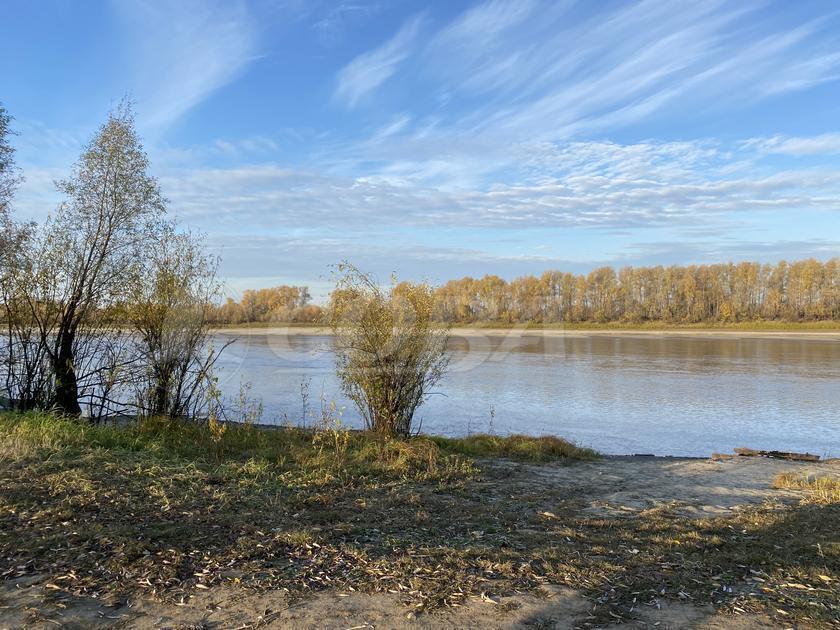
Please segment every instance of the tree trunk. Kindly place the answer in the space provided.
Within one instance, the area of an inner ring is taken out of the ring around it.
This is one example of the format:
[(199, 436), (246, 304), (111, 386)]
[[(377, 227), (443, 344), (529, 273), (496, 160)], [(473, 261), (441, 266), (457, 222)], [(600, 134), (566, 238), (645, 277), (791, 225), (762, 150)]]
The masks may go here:
[(169, 411), (169, 391), (167, 385), (162, 381), (158, 381), (155, 387), (154, 401), (151, 415), (155, 417), (160, 417), (167, 416)]
[(81, 410), (78, 399), (78, 384), (74, 365), (73, 346), (73, 335), (66, 333), (59, 333), (60, 337), (59, 341), (58, 352), (53, 362), (53, 366), (55, 378), (55, 406), (65, 415), (76, 417), (81, 416)]

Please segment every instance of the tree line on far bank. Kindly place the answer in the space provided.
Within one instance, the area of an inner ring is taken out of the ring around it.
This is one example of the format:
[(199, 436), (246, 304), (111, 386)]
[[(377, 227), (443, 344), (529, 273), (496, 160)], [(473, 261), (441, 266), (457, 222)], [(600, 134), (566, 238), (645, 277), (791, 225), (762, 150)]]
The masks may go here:
[[(546, 270), (541, 276), (525, 276), (509, 281), (495, 275), (449, 281), (433, 290), (434, 319), (440, 322), (460, 324), (479, 323), (633, 323), (658, 322), (671, 324), (722, 323), (761, 321), (840, 321), (840, 257), (824, 261), (812, 259), (772, 264), (749, 262), (683, 266), (625, 267), (617, 271), (610, 267), (601, 267), (585, 275)], [(323, 308), (310, 303), (308, 287), (281, 286), (267, 289), (245, 291), (240, 303), (229, 298), (226, 304), (215, 308), (210, 316), (216, 324), (236, 324), (256, 322), (318, 322), (324, 319)]]

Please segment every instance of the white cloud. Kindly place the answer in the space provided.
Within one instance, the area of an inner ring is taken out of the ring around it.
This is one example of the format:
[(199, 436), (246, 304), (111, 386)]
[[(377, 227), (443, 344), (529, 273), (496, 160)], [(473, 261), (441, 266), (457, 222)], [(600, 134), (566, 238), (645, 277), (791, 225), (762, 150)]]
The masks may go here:
[[(312, 25), (324, 43), (331, 44), (343, 39), (354, 24), (369, 18), (380, 12), (386, 7), (387, 3), (375, 1), (371, 2), (361, 2), (357, 0), (352, 1), (332, 2), (328, 3), (329, 9), (324, 13), (317, 11), (320, 15)], [(308, 6), (312, 10), (319, 8), (314, 0), (308, 0)]]
[(829, 133), (810, 137), (792, 137), (776, 136), (769, 138), (761, 138), (749, 140), (744, 143), (745, 148), (753, 148), (770, 154), (782, 154), (794, 156), (835, 155), (840, 154), (840, 133)]
[(422, 24), (422, 16), (415, 16), (407, 21), (394, 37), (377, 49), (362, 54), (355, 58), (338, 73), (338, 83), (334, 95), (353, 108), (361, 100), (388, 80), (396, 71), (398, 67), (409, 55), (416, 36)]
[(585, 17), (565, 3), (510, 2), (491, 0), (466, 11), (437, 32), (418, 59), (422, 64), (417, 73), (427, 93), (441, 100), (434, 131), (440, 149), (462, 142), (463, 136), (495, 143), (497, 151), (504, 152), (511, 142), (560, 141), (624, 127), (658, 114), (723, 111), (840, 78), (840, 54), (833, 34), (837, 25), (834, 18), (782, 27), (757, 5), (732, 4), (714, 1), (680, 4), (646, 1), (618, 5), (594, 5)]
[(522, 23), (537, 7), (535, 0), (489, 0), (467, 10), (437, 34), (431, 46), (455, 47), (472, 54), (479, 50), (486, 50), (500, 35)]
[(215, 3), (212, 7), (196, 0), (172, 2), (157, 0), (121, 0), (112, 2), (126, 29), (125, 44), (128, 48), (129, 63), (126, 90), (136, 94), (142, 123), (150, 127), (159, 127), (171, 123), (208, 97), (211, 93), (234, 80), (256, 55), (258, 34), (256, 24), (244, 3), (240, 1)]
[(229, 169), (185, 169), (172, 173), (162, 181), (176, 211), (195, 221), (263, 229), (294, 229), (300, 226), (337, 231), (408, 227), (503, 228), (539, 228), (582, 227), (614, 228), (694, 225), (751, 212), (794, 212), (807, 209), (833, 211), (840, 207), (840, 173), (830, 167), (769, 171), (753, 162), (761, 157), (750, 152), (725, 150), (709, 142), (650, 142), (625, 145), (607, 142), (582, 142), (525, 146), (516, 154), (523, 161), (523, 171), (507, 182), (501, 180), (489, 186), (446, 189), (426, 183), (431, 173), (418, 180), (387, 169), (382, 175), (346, 176), (286, 169), (270, 164)]

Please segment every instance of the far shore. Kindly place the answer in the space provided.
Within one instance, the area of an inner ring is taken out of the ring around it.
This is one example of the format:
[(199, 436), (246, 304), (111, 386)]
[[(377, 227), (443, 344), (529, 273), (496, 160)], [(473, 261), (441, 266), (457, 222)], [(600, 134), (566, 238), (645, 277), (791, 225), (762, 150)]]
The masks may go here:
[[(695, 338), (756, 338), (779, 339), (814, 339), (832, 341), (840, 341), (840, 329), (753, 329), (732, 328), (726, 329), (702, 328), (601, 328), (530, 328), (522, 326), (506, 328), (478, 327), (453, 327), (450, 335), (458, 337), (511, 336), (552, 337), (672, 337)], [(259, 324), (252, 327), (238, 326), (213, 328), (212, 333), (236, 336), (283, 336), (332, 335), (332, 330), (326, 326), (289, 324), (265, 325)]]

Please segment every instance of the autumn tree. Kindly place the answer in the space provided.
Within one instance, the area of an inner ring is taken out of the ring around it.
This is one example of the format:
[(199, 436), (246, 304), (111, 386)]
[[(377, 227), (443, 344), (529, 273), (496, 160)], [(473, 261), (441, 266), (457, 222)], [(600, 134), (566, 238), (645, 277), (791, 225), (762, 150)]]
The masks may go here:
[(330, 302), (330, 322), (333, 329), (337, 370), (344, 392), (355, 404), (363, 418), (367, 429), (385, 435), (407, 437), (412, 433), (415, 412), (445, 373), (449, 360), (446, 345), (449, 330), (434, 323), (434, 293), (430, 285), (393, 282), (390, 288), (384, 290), (369, 276), (350, 265), (340, 265), (336, 286)]
[(11, 124), (12, 118), (0, 102), (0, 223), (5, 230), (8, 224), (9, 216), (9, 206), (15, 190), (21, 179), (16, 167), (14, 157), (14, 149), (9, 140), (12, 133)]
[(120, 332), (119, 322), (113, 320), (114, 307), (123, 300), (126, 279), (133, 276), (149, 245), (154, 243), (165, 213), (164, 204), (157, 182), (148, 172), (148, 160), (135, 130), (132, 109), (124, 104), (112, 112), (84, 150), (70, 177), (57, 184), (65, 199), (55, 214), (33, 236), (20, 263), (20, 274), (27, 277), (28, 284), (17, 283), (20, 301), (26, 312), (19, 315), (31, 325), (50, 362), (53, 404), (61, 412), (71, 416), (80, 415), (79, 391), (83, 381), (102, 369), (96, 360), (107, 355), (106, 347)]
[(320, 307), (310, 304), (311, 298), (308, 286), (293, 286), (281, 285), (275, 287), (244, 291), (239, 302), (229, 296), (224, 303), (214, 308), (211, 317), (213, 322), (232, 324), (259, 322), (319, 322), (323, 313)]
[(212, 381), (214, 365), (224, 347), (213, 348), (210, 337), (210, 311), (220, 289), (216, 274), (218, 259), (207, 254), (202, 239), (188, 233), (179, 233), (174, 225), (170, 224), (163, 227), (155, 243), (151, 244), (128, 289), (127, 320), (135, 333), (133, 351), (139, 366), (131, 380), (140, 416), (193, 417), (199, 415), (207, 401), (205, 394)]
[(834, 258), (825, 262), (810, 260), (772, 265), (749, 262), (683, 266), (625, 267), (617, 272), (609, 267), (598, 268), (585, 275), (546, 270), (541, 276), (523, 276), (508, 282), (497, 276), (488, 276), (478, 279), (467, 277), (450, 281), (435, 290), (435, 316), (439, 321), (463, 323), (482, 322), (516, 323), (547, 322), (648, 322), (681, 323), (752, 321), (760, 319), (823, 320), (840, 318), (840, 259)]
[(30, 225), (18, 225), (12, 219), (9, 211), (12, 198), (21, 178), (15, 165), (14, 150), (9, 141), (11, 117), (0, 103), (0, 316), (5, 326), (5, 338), (1, 343), (0, 372), (3, 382), (3, 397), (7, 403), (21, 409), (29, 409), (50, 401), (52, 389), (44, 340), (35, 327), (24, 292), (30, 285), (32, 278), (27, 272), (23, 253), (26, 249), (32, 237)]

